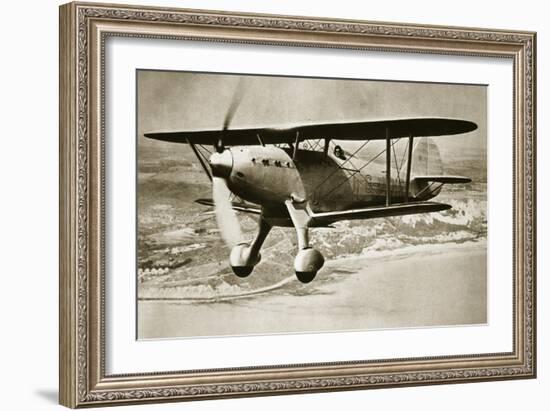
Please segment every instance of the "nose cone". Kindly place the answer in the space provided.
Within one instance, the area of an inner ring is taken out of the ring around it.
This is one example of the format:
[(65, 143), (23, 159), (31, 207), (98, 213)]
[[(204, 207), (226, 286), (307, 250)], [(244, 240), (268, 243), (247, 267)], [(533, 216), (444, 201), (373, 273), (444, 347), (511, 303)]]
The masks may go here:
[(210, 157), (209, 161), (212, 171), (213, 176), (223, 178), (228, 178), (231, 172), (233, 165), (233, 157), (231, 152), (228, 148), (221, 153), (214, 152)]

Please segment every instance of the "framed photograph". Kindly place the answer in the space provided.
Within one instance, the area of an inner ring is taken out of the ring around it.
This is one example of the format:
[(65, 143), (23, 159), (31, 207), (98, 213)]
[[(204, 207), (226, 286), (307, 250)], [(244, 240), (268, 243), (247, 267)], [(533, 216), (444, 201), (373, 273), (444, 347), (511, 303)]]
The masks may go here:
[(536, 377), (535, 99), (536, 37), (533, 32), (447, 27), (70, 2), (60, 8), (60, 403), (71, 408), (160, 401), (189, 400), (528, 378)]

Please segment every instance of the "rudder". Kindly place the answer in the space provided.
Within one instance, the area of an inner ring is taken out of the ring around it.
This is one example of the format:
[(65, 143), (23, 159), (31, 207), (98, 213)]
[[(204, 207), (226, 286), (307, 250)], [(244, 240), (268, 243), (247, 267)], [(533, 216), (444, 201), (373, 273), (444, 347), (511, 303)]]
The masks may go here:
[(436, 175), (443, 175), (443, 165), (439, 149), (437, 145), (433, 139), (428, 137), (422, 137), (414, 149), (412, 159), (411, 177), (417, 176)]

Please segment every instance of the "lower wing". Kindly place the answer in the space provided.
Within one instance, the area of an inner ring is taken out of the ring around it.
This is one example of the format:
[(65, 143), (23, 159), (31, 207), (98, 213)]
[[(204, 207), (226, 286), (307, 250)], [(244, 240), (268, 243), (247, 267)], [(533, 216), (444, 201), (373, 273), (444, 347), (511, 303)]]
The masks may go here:
[[(250, 206), (249, 204), (241, 202), (236, 202), (232, 201), (232, 208), (237, 211), (243, 212), (260, 215), (261, 213), (261, 209), (257, 207)], [(214, 203), (213, 199), (205, 198), (195, 200), (195, 202), (204, 205), (214, 207)]]
[[(403, 215), (443, 211), (453, 207), (448, 204), (433, 202), (416, 202), (414, 203), (404, 203), (385, 206), (371, 207), (341, 211), (315, 213), (310, 209), (307, 210), (310, 221), (309, 226), (327, 226), (334, 222), (344, 220), (369, 219), (383, 217), (399, 216)], [(261, 209), (242, 202), (232, 202), (232, 208), (237, 211), (242, 212), (259, 215), (262, 213)], [(214, 207), (214, 203), (212, 199), (204, 198), (195, 200), (198, 204)]]
[(369, 219), (373, 218), (397, 216), (422, 213), (435, 212), (447, 210), (453, 207), (448, 204), (433, 202), (416, 202), (414, 203), (407, 203), (395, 204), (388, 206), (382, 206), (331, 212), (314, 213), (310, 211), (310, 218), (314, 224), (328, 224), (342, 220)]

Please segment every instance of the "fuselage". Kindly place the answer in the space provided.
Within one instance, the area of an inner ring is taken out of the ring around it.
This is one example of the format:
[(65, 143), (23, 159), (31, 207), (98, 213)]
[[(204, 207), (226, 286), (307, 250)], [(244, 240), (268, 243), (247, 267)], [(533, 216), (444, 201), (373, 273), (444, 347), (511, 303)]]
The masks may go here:
[[(242, 199), (260, 205), (266, 214), (280, 217), (283, 220), (289, 218), (284, 202), (289, 199), (299, 202), (307, 201), (314, 212), (340, 211), (386, 204), (386, 178), (385, 169), (377, 164), (369, 164), (364, 160), (356, 158), (339, 158), (330, 153), (308, 150), (297, 150), (295, 156), (291, 148), (281, 148), (274, 146), (233, 146), (211, 160), (212, 169), (223, 169), (223, 175), (231, 191)], [(405, 183), (397, 174), (390, 179), (390, 200), (392, 204), (410, 201), (424, 201), (437, 195), (440, 189), (430, 190), (412, 181), (407, 199)], [(281, 225), (286, 225), (288, 221), (281, 221)]]

